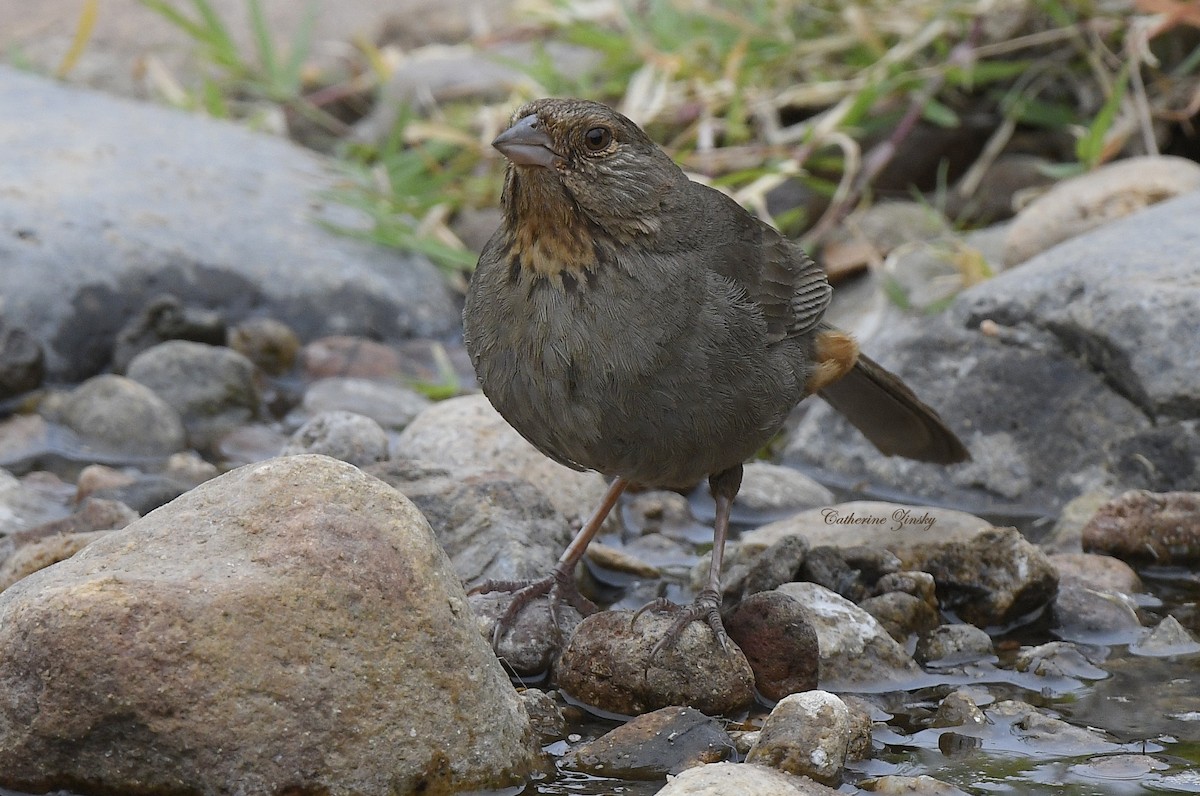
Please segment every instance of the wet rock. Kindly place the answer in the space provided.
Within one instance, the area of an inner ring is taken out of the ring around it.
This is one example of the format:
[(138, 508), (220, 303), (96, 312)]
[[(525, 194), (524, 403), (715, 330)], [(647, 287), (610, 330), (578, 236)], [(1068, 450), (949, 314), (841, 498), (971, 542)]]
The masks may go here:
[(280, 455), (292, 455), (304, 453), (314, 453), (329, 456), (362, 467), (388, 459), (388, 438), (386, 432), (375, 420), (353, 412), (338, 410), (328, 410), (316, 414), (294, 432), (288, 442), (280, 451)]
[(1016, 621), (1045, 606), (1052, 598), (1057, 587), (1057, 574), (1040, 548), (1030, 543), (1014, 528), (990, 529), (968, 542), (951, 542), (933, 546), (918, 552), (911, 566), (931, 573), (936, 581), (939, 599), (943, 607), (954, 611), (965, 621), (983, 627), (998, 625)]
[(259, 410), (260, 399), (253, 365), (244, 357), (229, 349), (186, 341), (169, 341), (141, 353), (131, 361), (127, 370), (127, 377), (148, 387), (179, 413), (191, 442), (198, 447), (206, 447), (225, 433), (255, 417)]
[[(774, 589), (781, 585), (798, 579), (810, 546), (804, 537), (792, 535), (783, 537), (758, 553), (745, 569), (744, 577), (732, 576), (726, 579), (726, 584), (731, 587), (740, 580), (741, 584), (740, 592), (745, 597)], [(739, 546), (739, 551), (747, 549)]]
[(774, 707), (764, 723), (758, 740), (747, 755), (746, 761), (770, 766), (792, 774), (804, 775), (826, 785), (840, 784), (851, 732), (850, 711), (841, 699), (827, 691), (808, 691), (787, 696)]
[(3, 143), (10, 156), (0, 171), (0, 227), (29, 231), (25, 238), (8, 238), (0, 265), (0, 283), (5, 285), (6, 321), (24, 328), (45, 347), (47, 376), (70, 384), (101, 372), (110, 360), (117, 333), (151, 298), (171, 292), (188, 308), (220, 309), (228, 324), (265, 313), (292, 327), (303, 340), (331, 334), (371, 334), (384, 341), (448, 334), (459, 327), (459, 313), (446, 281), (426, 258), (385, 249), (330, 230), (325, 224), (359, 229), (371, 223), (361, 213), (323, 198), (343, 177), (327, 159), (287, 142), (234, 124), (87, 91), (5, 67), (0, 78), (0, 117), (22, 119), (22, 124), (5, 128)]
[(870, 614), (829, 590), (813, 583), (790, 583), (779, 586), (778, 591), (791, 597), (799, 603), (808, 622), (817, 633), (821, 658), (820, 666), (825, 686), (842, 690), (856, 690), (855, 686), (883, 683), (896, 683), (919, 673), (919, 669), (911, 658)]
[(1194, 320), (1200, 313), (1200, 289), (1194, 284), (1194, 266), (1174, 255), (1200, 246), (1200, 192), (1192, 192), (1062, 244), (1023, 265), (964, 291), (944, 313), (931, 317), (892, 317), (881, 329), (860, 338), (864, 351), (900, 376), (964, 436), (974, 460), (948, 468), (881, 456), (852, 427), (821, 403), (813, 403), (784, 446), (783, 460), (868, 489), (918, 495), (981, 513), (1034, 518), (1051, 515), (1068, 500), (1092, 490), (1142, 488), (1160, 491), (1200, 490), (1200, 429), (1192, 420), (1200, 410), (1200, 372), (1194, 366)]
[(1098, 510), (1115, 496), (1110, 489), (1102, 489), (1086, 492), (1073, 498), (1062, 507), (1050, 532), (1041, 543), (1048, 552), (1069, 554), (1082, 552), (1082, 530)]
[(302, 405), (305, 411), (314, 414), (327, 411), (347, 411), (370, 418), (386, 429), (398, 431), (408, 425), (421, 412), (430, 406), (432, 402), (416, 391), (398, 385), (358, 378), (340, 377), (330, 377), (318, 381), (309, 386), (305, 392)]
[(1131, 597), (1123, 593), (1093, 589), (1076, 583), (1060, 587), (1052, 603), (1055, 634), (1064, 640), (1097, 644), (1113, 644), (1128, 643), (1143, 630), (1137, 614), (1137, 605)]
[[(578, 472), (551, 460), (522, 438), (493, 408), (482, 393), (441, 401), (422, 412), (399, 436), (395, 448), (397, 455), (449, 466), (470, 466), (507, 471), (526, 479), (543, 491), (557, 509), (572, 522), (581, 525), (601, 501), (608, 488), (603, 477), (594, 472)], [(605, 528), (619, 529), (619, 511), (610, 512)]]
[(300, 348), (299, 338), (290, 326), (272, 318), (261, 317), (245, 319), (228, 330), (226, 343), (231, 349), (247, 358), (261, 371), (272, 376), (280, 376), (291, 370), (295, 366)]
[(973, 625), (961, 624), (942, 625), (921, 636), (918, 640), (914, 654), (915, 660), (925, 665), (941, 667), (954, 666), (981, 660), (994, 655), (991, 639), (987, 633)]
[(854, 501), (801, 512), (789, 518), (766, 525), (742, 536), (741, 543), (744, 549), (757, 552), (786, 536), (801, 535), (813, 546), (861, 547), (866, 546), (884, 547), (906, 561), (913, 547), (959, 539), (970, 539), (992, 526), (981, 518), (957, 510), (873, 501)]
[[(81, 502), (73, 513), (21, 529), (11, 531), (0, 540), (0, 560), (6, 560), (20, 551), (24, 546), (59, 537), (85, 534), (94, 531), (120, 529), (137, 519), (138, 514), (124, 504), (117, 501), (88, 496)], [(29, 555), (30, 560), (44, 560), (45, 556), (41, 553)], [(48, 546), (46, 551), (54, 550), (54, 546)], [(27, 572), (33, 571), (22, 565)]]
[(1022, 209), (1009, 229), (1004, 261), (1010, 266), (1021, 263), (1063, 241), (1142, 210), (1151, 205), (1200, 188), (1200, 165), (1184, 158), (1169, 156), (1148, 156), (1129, 158), (1105, 165), (1095, 171), (1061, 182)]
[(1167, 616), (1153, 628), (1147, 630), (1141, 637), (1131, 644), (1129, 649), (1134, 655), (1161, 657), (1180, 655), (1194, 655), (1200, 652), (1200, 644), (1179, 622), (1175, 617)]
[(890, 592), (901, 592), (917, 597), (931, 607), (937, 608), (936, 583), (932, 575), (927, 572), (916, 570), (904, 570), (885, 574), (876, 582), (875, 593), (881, 595)]
[(983, 727), (988, 722), (985, 715), (968, 692), (960, 689), (949, 694), (942, 700), (930, 726), (941, 728), (948, 727)]
[(733, 741), (717, 721), (690, 707), (671, 706), (644, 714), (569, 753), (561, 763), (565, 768), (607, 777), (630, 780), (659, 780), (695, 766), (727, 760), (734, 754)]
[(737, 645), (730, 644), (728, 652), (722, 651), (708, 625), (696, 621), (687, 625), (674, 643), (652, 658), (651, 651), (674, 621), (675, 612), (647, 611), (631, 625), (632, 611), (607, 611), (587, 617), (571, 637), (555, 668), (555, 683), (577, 701), (610, 713), (633, 715), (668, 706), (686, 704), (709, 715), (734, 714), (753, 703), (753, 672)]
[(1128, 491), (1103, 505), (1085, 526), (1082, 533), (1084, 551), (1103, 553), (1128, 561), (1166, 565), (1188, 565), (1200, 563), (1200, 492), (1170, 492), (1157, 494), (1145, 491)]
[(0, 317), (0, 401), (32, 390), (41, 385), (45, 370), (44, 356), (41, 344), (23, 328), (11, 326)]
[[(0, 469), (0, 537), (44, 523), (60, 519), (72, 513), (69, 504), (73, 491), (72, 487), (54, 478), (47, 483), (41, 482), (37, 474), (29, 475), (19, 479), (5, 469)], [(0, 424), (0, 450), (3, 446), (3, 432), (4, 424)]]
[(1131, 595), (1141, 592), (1143, 588), (1140, 578), (1130, 566), (1119, 559), (1111, 556), (1086, 553), (1056, 553), (1048, 556), (1059, 577), (1060, 590), (1068, 585), (1078, 585), (1102, 591), (1116, 592)]
[(926, 601), (914, 595), (905, 592), (893, 591), (864, 599), (859, 603), (859, 607), (873, 616), (887, 631), (892, 638), (903, 645), (912, 634), (930, 630), (938, 626), (939, 616), (937, 609)]
[(962, 796), (967, 796), (966, 792), (955, 786), (927, 775), (914, 776), (886, 775), (859, 782), (859, 786), (866, 792), (882, 794), (886, 796)]
[(820, 654), (817, 635), (805, 619), (805, 613), (796, 600), (779, 591), (765, 591), (752, 594), (741, 601), (725, 621), (727, 632), (744, 654), (754, 674), (756, 688), (767, 699), (777, 701), (789, 695), (816, 688), (819, 680)]
[(1068, 756), (1120, 751), (1121, 747), (1100, 732), (1082, 727), (1077, 727), (1061, 719), (1046, 715), (1027, 703), (1014, 700), (1005, 700), (991, 706), (985, 711), (991, 722), (1001, 728), (1007, 728), (1009, 733), (1023, 746), (1041, 753)]
[(562, 739), (566, 735), (567, 725), (563, 713), (554, 697), (543, 691), (533, 688), (525, 688), (518, 693), (530, 719), (531, 726), (543, 745)]
[(1144, 788), (1150, 782), (1154, 782), (1160, 788), (1168, 792), (1176, 790), (1168, 785), (1155, 772), (1167, 770), (1171, 767), (1168, 763), (1146, 754), (1120, 754), (1095, 757), (1085, 762), (1072, 765), (1070, 771), (1073, 777), (1094, 783), (1099, 787), (1106, 787), (1118, 782), (1139, 782)]
[(85, 438), (107, 448), (138, 454), (161, 455), (178, 451), (186, 446), (186, 434), (179, 412), (149, 387), (129, 378), (110, 374), (93, 377), (72, 390), (63, 403), (62, 419), (65, 424)]
[(835, 796), (838, 791), (804, 777), (787, 774), (775, 769), (755, 764), (722, 762), (691, 768), (674, 777), (670, 777), (666, 786), (658, 792), (658, 796), (729, 796), (734, 793), (740, 796)]
[(227, 332), (225, 322), (217, 312), (187, 306), (175, 295), (166, 294), (152, 298), (118, 332), (115, 339), (112, 362), (113, 369), (118, 373), (124, 373), (136, 355), (161, 343), (173, 340), (186, 340), (216, 346), (225, 345)]
[(29, 790), (72, 786), (112, 792), (192, 790), (213, 793), (248, 787), (266, 791), (292, 790), (335, 794), (459, 790), (510, 787), (528, 776), (536, 751), (526, 712), (486, 643), (478, 637), (458, 581), (418, 511), (392, 489), (345, 464), (319, 456), (297, 456), (243, 468), (208, 482), (168, 506), (94, 543), (69, 560), (25, 578), (0, 595), (4, 656), (0, 663), (0, 769), (5, 787)]
[(573, 535), (568, 523), (541, 492), (524, 480), (508, 474), (469, 467), (455, 467), (410, 460), (394, 460), (367, 467), (366, 471), (398, 490), (414, 503), (426, 518), (461, 579), (471, 585), (487, 579), (506, 580), (535, 578), (548, 574)]
[(1022, 649), (1014, 661), (1014, 668), (1021, 672), (1029, 672), (1037, 676), (1049, 679), (1068, 678), (1087, 680), (1100, 680), (1108, 677), (1108, 673), (1097, 666), (1074, 644), (1066, 642), (1051, 642), (1034, 647)]

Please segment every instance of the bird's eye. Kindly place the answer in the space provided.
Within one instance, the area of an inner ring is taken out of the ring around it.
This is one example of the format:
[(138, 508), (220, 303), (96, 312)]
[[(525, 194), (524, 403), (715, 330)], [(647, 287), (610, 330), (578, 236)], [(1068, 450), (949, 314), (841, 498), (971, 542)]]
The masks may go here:
[(584, 142), (586, 147), (593, 152), (598, 152), (608, 147), (612, 140), (612, 131), (605, 127), (598, 126), (588, 129), (584, 135)]

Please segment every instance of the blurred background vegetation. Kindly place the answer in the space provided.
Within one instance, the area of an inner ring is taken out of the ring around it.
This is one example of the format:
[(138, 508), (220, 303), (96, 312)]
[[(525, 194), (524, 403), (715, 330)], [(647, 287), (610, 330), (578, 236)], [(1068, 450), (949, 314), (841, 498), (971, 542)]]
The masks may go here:
[[(156, 81), (163, 96), (181, 107), (266, 127), (335, 156), (347, 177), (335, 199), (366, 212), (371, 228), (353, 231), (387, 245), (425, 253), (458, 279), (473, 266), (480, 240), (465, 233), (468, 218), (496, 205), (504, 163), (489, 147), (517, 104), (538, 95), (578, 95), (609, 102), (646, 127), (695, 178), (708, 181), (809, 246), (819, 247), (853, 208), (888, 195), (917, 196), (965, 227), (989, 224), (1007, 211), (988, 200), (1000, 178), (992, 169), (1007, 158), (1024, 157), (1026, 183), (1083, 172), (1125, 155), (1168, 152), (1200, 159), (1200, 3), (1195, 0), (859, 0), (529, 0), (518, 4), (518, 23), (502, 33), (433, 54), (466, 70), (439, 92), (405, 71), (431, 60), (384, 33), (375, 41), (357, 40), (333, 66), (310, 59), (312, 25), (271, 31), (257, 0), (246, 0), (253, 45), (238, 47), (225, 20), (204, 0), (139, 0), (189, 35), (206, 67), (201, 84), (184, 87), (162, 74)], [(85, 46), (93, 0), (79, 21), (78, 44)], [(313, 3), (311, 14), (337, 12)]]

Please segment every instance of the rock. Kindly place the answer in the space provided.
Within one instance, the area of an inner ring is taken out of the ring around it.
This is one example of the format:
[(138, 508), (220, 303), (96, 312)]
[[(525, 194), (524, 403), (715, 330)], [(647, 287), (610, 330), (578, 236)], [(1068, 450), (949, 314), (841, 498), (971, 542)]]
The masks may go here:
[(872, 590), (874, 584), (884, 575), (900, 570), (900, 560), (889, 551), (870, 547), (841, 547), (819, 546), (808, 551), (800, 568), (800, 579), (822, 585), (857, 604)]
[(1001, 625), (1017, 621), (1043, 607), (1052, 599), (1058, 584), (1056, 572), (1041, 549), (1030, 543), (1013, 528), (988, 530), (968, 542), (948, 542), (919, 551), (909, 565), (933, 574), (942, 607), (956, 612), (963, 620), (982, 627)]
[(4, 400), (35, 389), (41, 385), (45, 370), (44, 354), (40, 342), (23, 328), (11, 326), (0, 315), (0, 400)]
[(1119, 754), (1113, 755), (1097, 756), (1085, 762), (1072, 765), (1070, 771), (1072, 777), (1094, 783), (1100, 787), (1117, 782), (1138, 782), (1144, 787), (1153, 781), (1157, 787), (1168, 792), (1176, 789), (1172, 787), (1160, 776), (1156, 772), (1172, 768), (1169, 764), (1152, 756), (1143, 754)]
[(127, 377), (148, 387), (179, 413), (191, 442), (199, 447), (207, 447), (223, 434), (258, 415), (260, 399), (253, 365), (244, 357), (229, 349), (186, 341), (168, 341), (141, 353), (131, 361), (127, 370)]
[(957, 787), (927, 775), (914, 776), (886, 775), (862, 781), (858, 784), (865, 792), (881, 794), (886, 796), (967, 796), (967, 792)]
[(192, 486), (167, 475), (137, 474), (129, 484), (94, 490), (92, 497), (116, 501), (128, 507), (139, 515), (144, 515), (169, 502), (187, 491)]
[(956, 624), (941, 625), (919, 638), (914, 653), (914, 658), (923, 665), (940, 667), (957, 666), (978, 661), (994, 655), (991, 639), (986, 632), (970, 624), (960, 623)]
[(1133, 562), (1163, 565), (1192, 565), (1200, 562), (1200, 492), (1172, 492), (1157, 494), (1144, 491), (1128, 491), (1103, 505), (1085, 526), (1082, 532), (1082, 541), (1085, 551), (1102, 553)]
[(411, 460), (394, 460), (367, 467), (367, 472), (394, 487), (414, 503), (429, 523), (459, 576), (466, 583), (475, 584), (483, 580), (510, 580), (534, 578), (548, 574), (572, 536), (568, 523), (541, 492), (524, 480), (507, 474), (470, 467), (446, 466)]
[(663, 535), (675, 539), (683, 538), (700, 526), (692, 512), (687, 498), (674, 492), (659, 490), (651, 490), (630, 495), (626, 492), (625, 513), (634, 527), (629, 530), (643, 535)]
[(1127, 644), (1141, 632), (1142, 626), (1137, 614), (1137, 605), (1131, 597), (1119, 592), (1091, 589), (1076, 582), (1060, 587), (1052, 603), (1055, 635), (1065, 640), (1093, 644)]
[(4, 590), (23, 578), (46, 567), (69, 558), (92, 542), (107, 535), (113, 531), (103, 530), (60, 534), (39, 539), (20, 546), (0, 564), (0, 591)]
[(752, 594), (741, 601), (725, 621), (727, 632), (744, 654), (754, 674), (756, 688), (766, 699), (778, 701), (792, 694), (816, 689), (819, 678), (820, 654), (817, 635), (805, 619), (804, 610), (796, 600), (779, 591), (765, 591)]
[[(11, 532), (0, 540), (0, 561), (7, 561), (9, 557), (20, 552), (24, 546), (55, 538), (80, 535), (95, 531), (121, 529), (138, 518), (138, 514), (121, 502), (95, 497), (89, 497), (82, 500), (76, 510), (68, 516), (54, 519)], [(45, 560), (56, 550), (65, 550), (74, 542), (47, 545), (41, 552), (26, 554), (24, 561), (45, 561), (44, 566), (54, 562)], [(27, 574), (32, 571), (26, 563), (13, 564), (14, 570)]]
[(687, 705), (709, 715), (733, 714), (747, 708), (754, 700), (752, 670), (740, 650), (732, 643), (727, 652), (721, 650), (710, 628), (702, 622), (688, 623), (675, 642), (653, 657), (650, 652), (674, 621), (675, 612), (648, 611), (631, 624), (632, 611), (607, 611), (587, 616), (572, 635), (555, 668), (554, 677), (558, 686), (577, 701), (609, 713), (633, 715), (673, 705)]
[(22, 119), (0, 131), (0, 141), (9, 155), (0, 171), (0, 227), (27, 231), (25, 237), (8, 239), (0, 265), (0, 284), (5, 284), (5, 321), (25, 329), (45, 347), (47, 376), (58, 381), (76, 382), (101, 372), (110, 361), (118, 329), (152, 298), (170, 292), (190, 308), (221, 308), (226, 322), (233, 325), (252, 315), (268, 314), (291, 327), (303, 340), (330, 334), (371, 334), (384, 341), (452, 333), (459, 327), (459, 314), (447, 283), (425, 257), (399, 254), (329, 230), (324, 224), (363, 229), (371, 223), (358, 212), (323, 198), (344, 176), (317, 154), (242, 126), (73, 88), (21, 71), (0, 66), (0, 117)]
[(827, 691), (808, 691), (787, 696), (774, 707), (764, 723), (758, 740), (747, 755), (746, 762), (767, 765), (792, 774), (804, 775), (826, 785), (836, 785), (840, 783), (851, 731), (850, 711), (841, 699)]
[(1097, 731), (1072, 725), (1063, 720), (1045, 715), (1029, 704), (1014, 700), (1004, 700), (989, 707), (986, 712), (989, 719), (996, 726), (993, 731), (1001, 733), (1007, 732), (1024, 747), (1041, 753), (1064, 757), (1120, 751), (1121, 747)]
[(1156, 626), (1148, 630), (1128, 648), (1134, 655), (1162, 657), (1181, 655), (1194, 655), (1200, 651), (1200, 644), (1178, 621), (1175, 617), (1167, 616)]
[(905, 570), (885, 574), (875, 583), (875, 593), (881, 595), (891, 592), (902, 592), (916, 597), (933, 608), (937, 608), (936, 583), (932, 575), (927, 572), (915, 570)]
[(930, 630), (938, 626), (939, 615), (935, 606), (914, 595), (898, 591), (893, 591), (861, 600), (859, 607), (873, 616), (887, 631), (891, 637), (899, 643), (904, 644), (912, 634)]
[(317, 339), (303, 348), (301, 357), (306, 377), (315, 380), (336, 377), (386, 381), (399, 378), (402, 368), (401, 356), (394, 346), (360, 337), (339, 335)]
[(867, 490), (914, 495), (990, 515), (1033, 518), (1057, 514), (1057, 508), (1084, 492), (1106, 489), (1200, 490), (1200, 431), (1193, 419), (1200, 413), (1200, 370), (1193, 367), (1196, 317), (1200, 316), (1200, 287), (1194, 282), (1194, 266), (1175, 255), (1200, 247), (1199, 191), (1162, 203), (1131, 218), (1088, 233), (963, 292), (945, 312), (933, 317), (892, 317), (881, 330), (860, 340), (864, 351), (901, 377), (963, 436), (974, 460), (948, 468), (881, 456), (860, 434), (820, 402), (812, 405), (786, 441), (782, 458), (833, 482), (861, 484)]
[(113, 369), (118, 373), (124, 373), (132, 359), (138, 354), (161, 343), (173, 340), (186, 340), (216, 346), (225, 345), (227, 332), (223, 319), (214, 311), (185, 306), (176, 295), (164, 294), (151, 299), (117, 332), (113, 353)]
[(398, 385), (358, 378), (330, 377), (318, 381), (310, 385), (305, 392), (302, 406), (305, 411), (312, 414), (334, 410), (352, 412), (372, 419), (385, 429), (399, 431), (409, 424), (421, 412), (430, 406), (432, 402), (416, 391)]
[(1048, 556), (1050, 562), (1058, 574), (1060, 588), (1073, 584), (1100, 590), (1132, 595), (1140, 593), (1143, 588), (1140, 578), (1130, 566), (1119, 559), (1111, 556), (1088, 553), (1055, 553)]
[(729, 796), (734, 793), (740, 796), (835, 796), (838, 791), (804, 777), (790, 775), (778, 770), (759, 765), (722, 762), (691, 768), (674, 777), (669, 777), (666, 787), (658, 791), (657, 796)]
[[(725, 580), (726, 587), (731, 587), (736, 583), (741, 582), (740, 591), (744, 598), (763, 592), (772, 590), (783, 584), (797, 580), (809, 549), (809, 544), (803, 536), (789, 535), (783, 537), (758, 553), (745, 569), (744, 576), (732, 576)], [(738, 551), (748, 550), (743, 546), (739, 546)], [(707, 577), (707, 566), (704, 566), (705, 573), (703, 577)]]
[(534, 688), (524, 688), (519, 694), (529, 717), (531, 725), (544, 745), (560, 740), (565, 736), (567, 727), (563, 713), (555, 699), (545, 692)]
[(938, 728), (953, 727), (984, 727), (987, 723), (987, 718), (967, 691), (960, 689), (949, 694), (942, 700), (930, 725)]
[(627, 780), (657, 780), (695, 766), (727, 760), (734, 754), (733, 742), (719, 722), (690, 707), (671, 706), (638, 716), (604, 735), (573, 750), (560, 763), (565, 768), (605, 777)]
[[(0, 538), (42, 523), (60, 519), (71, 513), (68, 504), (72, 496), (73, 488), (55, 478), (47, 478), (44, 482), (38, 474), (28, 475), (19, 479), (6, 470), (0, 468)], [(3, 448), (3, 434), (4, 424), (0, 423), (0, 448)]]
[(1047, 679), (1069, 678), (1085, 680), (1102, 680), (1109, 676), (1105, 670), (1100, 668), (1082, 652), (1077, 645), (1061, 641), (1047, 643), (1035, 647), (1022, 649), (1014, 659), (1014, 668), (1020, 672), (1028, 672)]
[[(397, 455), (449, 466), (469, 466), (507, 471), (528, 480), (544, 492), (554, 506), (573, 523), (580, 526), (600, 503), (608, 488), (603, 477), (594, 472), (579, 472), (554, 462), (522, 438), (493, 408), (482, 393), (441, 401), (422, 412), (400, 435), (395, 446)], [(619, 511), (612, 511), (604, 527), (610, 531), (619, 528)]]
[(829, 590), (813, 583), (789, 583), (779, 587), (777, 591), (795, 599), (800, 605), (807, 621), (816, 632), (820, 651), (820, 670), (825, 680), (822, 684), (829, 689), (858, 691), (869, 685), (884, 683), (897, 684), (918, 674), (920, 670), (911, 658), (870, 614)]
[(663, 574), (661, 569), (644, 561), (625, 548), (619, 548), (593, 541), (588, 547), (585, 558), (590, 565), (605, 571), (644, 580), (651, 580), (661, 578)]
[(476, 620), (476, 627), (482, 637), (489, 642), (497, 656), (514, 679), (525, 684), (541, 684), (545, 682), (567, 643), (586, 616), (580, 609), (569, 603), (554, 604), (544, 595), (537, 596), (506, 622), (506, 629), (501, 635), (496, 633), (498, 623), (507, 617), (514, 598), (510, 592), (503, 591), (469, 594), (469, 604)]
[(300, 348), (300, 340), (294, 331), (287, 325), (272, 317), (248, 318), (229, 329), (226, 343), (231, 349), (247, 358), (261, 371), (272, 376), (282, 376), (295, 366)]
[(178, 451), (186, 446), (186, 434), (179, 412), (147, 386), (128, 378), (109, 374), (94, 377), (82, 383), (67, 396), (62, 409), (64, 423), (82, 436), (106, 448), (138, 454), (163, 455)]
[(289, 440), (278, 425), (259, 422), (241, 426), (222, 436), (213, 447), (212, 453), (226, 470), (276, 457)]
[(280, 451), (280, 455), (292, 455), (304, 453), (316, 453), (339, 459), (359, 467), (364, 467), (388, 459), (388, 438), (386, 432), (375, 420), (349, 411), (329, 410), (316, 414), (295, 431), (287, 443)]
[(1048, 552), (1069, 554), (1082, 552), (1082, 530), (1097, 511), (1115, 496), (1111, 490), (1103, 489), (1086, 492), (1071, 499), (1061, 509), (1050, 532), (1041, 543)]
[(478, 637), (458, 581), (418, 511), (391, 488), (343, 463), (319, 456), (296, 456), (245, 467), (209, 481), (166, 507), (94, 543), (69, 560), (29, 576), (0, 595), (0, 646), (0, 783), (14, 789), (82, 788), (90, 791), (218, 794), (241, 789), (327, 793), (444, 792), (514, 786), (529, 774), (537, 751), (525, 710), (486, 643)]
[(801, 535), (813, 546), (832, 546), (845, 547), (878, 546), (889, 550), (905, 560), (913, 547), (958, 539), (966, 540), (993, 526), (985, 520), (973, 515), (951, 509), (907, 505), (875, 501), (853, 501), (801, 512), (789, 518), (769, 524), (743, 535), (739, 541), (745, 550), (758, 552), (786, 536)]
[(1063, 241), (1138, 212), (1153, 204), (1200, 189), (1200, 165), (1185, 158), (1170, 156), (1144, 156), (1128, 158), (1105, 165), (1092, 172), (1062, 181), (1022, 209), (1009, 230), (1005, 255), (1006, 264), (1011, 266), (1021, 263)]

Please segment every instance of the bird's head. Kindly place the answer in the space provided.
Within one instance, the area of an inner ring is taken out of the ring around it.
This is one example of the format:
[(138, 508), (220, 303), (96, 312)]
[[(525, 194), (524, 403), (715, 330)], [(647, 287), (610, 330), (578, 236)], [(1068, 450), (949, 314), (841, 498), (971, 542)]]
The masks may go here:
[(579, 99), (541, 99), (523, 105), (514, 113), (510, 127), (498, 136), (492, 144), (510, 161), (505, 190), (506, 209), (515, 222), (527, 212), (566, 211), (563, 207), (551, 208), (546, 205), (569, 203), (590, 222), (611, 233), (625, 236), (651, 232), (663, 204), (686, 177), (676, 164), (630, 119), (603, 104)]

